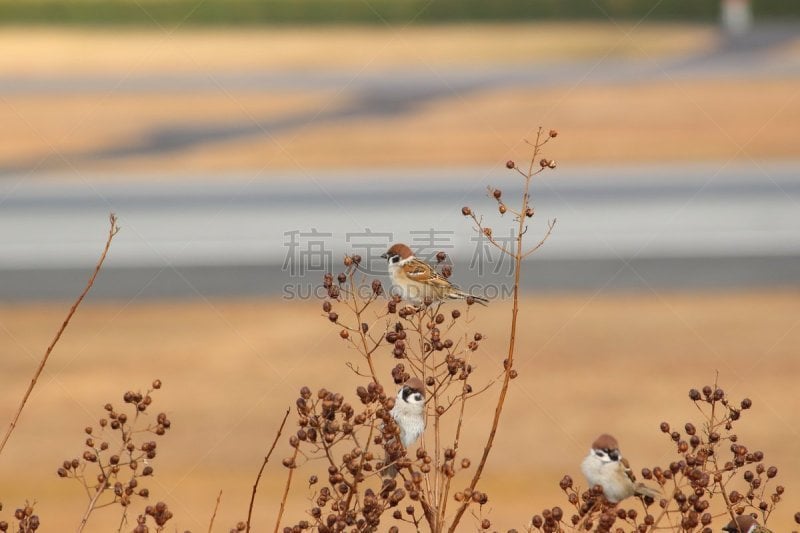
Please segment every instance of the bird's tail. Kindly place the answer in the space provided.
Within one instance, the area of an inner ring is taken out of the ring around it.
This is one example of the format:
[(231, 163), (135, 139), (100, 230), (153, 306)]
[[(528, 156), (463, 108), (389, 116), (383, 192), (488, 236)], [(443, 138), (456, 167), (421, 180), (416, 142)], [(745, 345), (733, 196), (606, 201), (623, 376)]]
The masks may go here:
[(662, 496), (661, 492), (642, 483), (637, 483), (635, 486), (635, 494), (642, 497), (649, 497), (654, 500), (658, 501)]
[(391, 457), (389, 453), (385, 453), (384, 460), (385, 467), (381, 471), (381, 476), (384, 478), (394, 479), (398, 475), (398, 470)]
[(393, 479), (397, 476), (398, 472), (398, 471), (395, 465), (391, 464), (383, 469), (381, 472), (382, 477), (385, 478)]
[(489, 300), (485, 298), (461, 291), (452, 291), (447, 295), (452, 299), (466, 299), (471, 296), (474, 300), (474, 302), (484, 306), (488, 306)]

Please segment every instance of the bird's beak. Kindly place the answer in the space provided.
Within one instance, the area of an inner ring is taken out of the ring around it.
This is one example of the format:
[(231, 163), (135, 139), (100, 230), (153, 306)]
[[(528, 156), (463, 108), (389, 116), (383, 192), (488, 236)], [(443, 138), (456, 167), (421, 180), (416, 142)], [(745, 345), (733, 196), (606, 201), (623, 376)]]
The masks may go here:
[(388, 259), (388, 253), (385, 253), (380, 256), (380, 257), (384, 259)]

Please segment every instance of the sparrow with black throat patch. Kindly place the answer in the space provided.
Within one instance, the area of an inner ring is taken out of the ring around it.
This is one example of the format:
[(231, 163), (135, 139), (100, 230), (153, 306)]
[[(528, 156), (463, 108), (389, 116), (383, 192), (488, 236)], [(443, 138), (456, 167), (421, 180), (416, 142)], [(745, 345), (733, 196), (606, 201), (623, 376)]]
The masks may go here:
[(606, 500), (611, 503), (617, 503), (631, 496), (646, 496), (657, 499), (661, 496), (660, 492), (641, 483), (637, 483), (633, 474), (626, 461), (622, 458), (617, 441), (612, 435), (602, 434), (595, 440), (589, 453), (581, 465), (581, 469), (591, 488), (597, 485), (601, 486)]
[(489, 304), (487, 299), (461, 291), (446, 278), (438, 272), (429, 264), (415, 257), (410, 248), (406, 244), (398, 243), (391, 246), (381, 257), (387, 259), (389, 272), (393, 285), (399, 289), (401, 298), (414, 305), (420, 305), (428, 299), (432, 301), (442, 301), (448, 299), (466, 299), (470, 297), (476, 302), (485, 305)]

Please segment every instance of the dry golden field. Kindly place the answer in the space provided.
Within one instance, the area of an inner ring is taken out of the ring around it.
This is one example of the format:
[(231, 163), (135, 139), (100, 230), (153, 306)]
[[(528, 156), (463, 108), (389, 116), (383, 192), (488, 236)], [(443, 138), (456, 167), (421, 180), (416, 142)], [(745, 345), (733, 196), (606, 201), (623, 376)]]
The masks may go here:
[[(414, 112), (391, 118), (353, 120), (344, 124), (312, 123), (282, 134), (259, 135), (229, 141), (204, 143), (175, 151), (128, 156), (105, 161), (82, 158), (93, 151), (138, 144), (167, 120), (187, 128), (283, 119), (293, 113), (323, 113), (347, 101), (343, 96), (324, 91), (254, 95), (206, 94), (174, 95), (79, 95), (55, 98), (35, 96), (2, 97), (0, 121), (10, 127), (0, 130), (0, 160), (6, 163), (26, 162), (32, 166), (45, 159), (73, 177), (72, 169), (111, 177), (118, 172), (142, 172), (144, 178), (171, 171), (187, 175), (220, 171), (371, 167), (388, 165), (413, 166), (493, 165), (519, 155), (519, 142), (535, 133), (533, 121), (558, 128), (561, 136), (552, 157), (575, 164), (599, 162), (604, 164), (717, 160), (779, 159), (796, 157), (795, 131), (800, 117), (800, 80), (781, 81), (767, 80), (644, 83), (629, 87), (563, 87), (537, 90), (501, 89), (429, 103)], [(669, 113), (662, 112), (668, 102)]]
[[(159, 443), (159, 454), (153, 462), (156, 474), (148, 484), (152, 500), (165, 500), (173, 510), (175, 530), (206, 531), (218, 492), (223, 492), (215, 530), (224, 531), (245, 516), (253, 479), (284, 410), (293, 404), (300, 386), (338, 390), (351, 397), (360, 381), (344, 365), (355, 357), (321, 313), (318, 302), (218, 301), (89, 303), (81, 308), (51, 359), (8, 446), (0, 458), (0, 489), (5, 517), (26, 499), (36, 500), (45, 531), (72, 530), (78, 523), (88, 498), (76, 482), (57, 478), (56, 471), (63, 459), (81, 455), (86, 425), (96, 425), (106, 401), (120, 405), (123, 390), (144, 388), (157, 376), (165, 385), (156, 395), (154, 409), (167, 411), (174, 427)], [(497, 529), (520, 528), (545, 506), (564, 505), (557, 482), (565, 472), (580, 480), (579, 463), (597, 433), (608, 430), (619, 438), (625, 454), (635, 467), (668, 463), (673, 447), (657, 427), (664, 419), (676, 426), (698, 418), (686, 392), (711, 382), (718, 371), (721, 386), (734, 398), (751, 397), (755, 405), (738, 426), (741, 441), (766, 453), (766, 463), (779, 466), (779, 481), (787, 487), (786, 497), (771, 521), (773, 532), (788, 531), (800, 503), (800, 461), (797, 454), (800, 399), (794, 388), (800, 371), (800, 293), (797, 289), (769, 292), (601, 294), (526, 296), (521, 310), (522, 333), (515, 380), (483, 486), (491, 497), (485, 511)], [(63, 317), (68, 304), (0, 305), (0, 354), (3, 364), (0, 420), (9, 420), (40, 356)], [(510, 304), (499, 301), (476, 311), (474, 327), (488, 338), (474, 358), (477, 380), (498, 374), (502, 363)], [(287, 455), (288, 445), (284, 437), (259, 490), (254, 519), (255, 532), (271, 530), (285, 473), (279, 459)], [(469, 429), (463, 454), (476, 458), (493, 410), (496, 388), (471, 405), (466, 417)], [(304, 479), (316, 465), (307, 465), (294, 485), (287, 517), (300, 519), (309, 495)], [(88, 532), (116, 531), (119, 515), (116, 509), (101, 509), (94, 514)], [(387, 376), (392, 363), (387, 350), (378, 359)]]
[(0, 36), (0, 49), (8, 51), (0, 57), (0, 70), (8, 74), (29, 75), (165, 72), (232, 71), (259, 69), (297, 70), (368, 69), (428, 64), (433, 66), (472, 65), (477, 63), (514, 64), (545, 63), (574, 58), (663, 56), (700, 50), (715, 43), (718, 37), (713, 26), (678, 24), (527, 23), (507, 24), (462, 24), (384, 28), (376, 26), (291, 27), (212, 29), (182, 28), (166, 31), (115, 28), (111, 29), (93, 28), (7, 27)]

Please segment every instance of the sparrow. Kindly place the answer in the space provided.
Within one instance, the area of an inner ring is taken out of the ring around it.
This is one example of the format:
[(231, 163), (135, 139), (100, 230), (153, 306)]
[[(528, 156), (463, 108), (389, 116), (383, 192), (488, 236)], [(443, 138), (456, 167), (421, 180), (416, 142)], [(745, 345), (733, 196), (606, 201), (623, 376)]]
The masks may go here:
[(465, 299), (471, 296), (478, 304), (487, 305), (488, 299), (464, 292), (459, 289), (427, 263), (415, 257), (410, 248), (406, 244), (398, 243), (391, 246), (381, 257), (388, 260), (388, 268), (393, 285), (398, 288), (403, 299), (415, 305), (420, 305), (428, 298), (434, 301), (439, 301), (447, 299)]
[[(408, 449), (424, 433), (425, 425), (425, 387), (421, 379), (412, 376), (398, 391), (394, 406), (390, 412), (392, 417), (399, 427), (399, 437), (404, 448)], [(385, 470), (385, 475), (394, 477), (398, 471), (391, 465)], [(390, 462), (388, 456), (386, 462)]]
[(758, 524), (758, 522), (750, 515), (742, 515), (736, 517), (735, 521), (730, 522), (721, 530), (731, 533), (771, 533), (770, 530)]
[(618, 443), (612, 435), (602, 434), (595, 440), (589, 453), (581, 465), (582, 472), (591, 487), (598, 485), (602, 487), (605, 498), (611, 503), (617, 503), (631, 496), (648, 496), (655, 499), (661, 496), (659, 492), (641, 483), (636, 483), (634, 476), (627, 463), (620, 454)]

